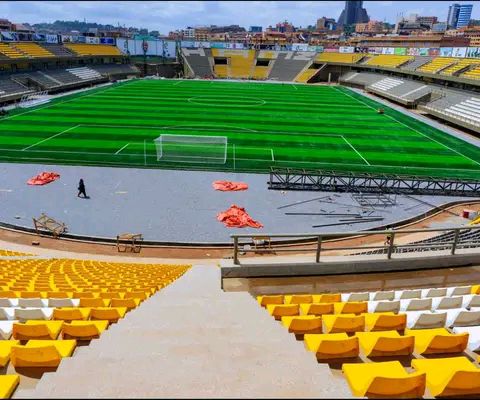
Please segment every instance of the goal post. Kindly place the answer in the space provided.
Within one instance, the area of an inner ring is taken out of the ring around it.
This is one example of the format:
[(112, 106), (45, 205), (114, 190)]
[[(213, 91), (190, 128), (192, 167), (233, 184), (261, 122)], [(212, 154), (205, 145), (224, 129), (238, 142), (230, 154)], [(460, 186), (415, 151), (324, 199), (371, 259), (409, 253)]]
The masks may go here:
[(190, 135), (179, 135), (163, 134), (154, 140), (157, 154), (157, 161), (187, 163), (218, 164), (225, 164), (227, 159), (227, 154), (228, 140), (226, 136), (212, 136)]

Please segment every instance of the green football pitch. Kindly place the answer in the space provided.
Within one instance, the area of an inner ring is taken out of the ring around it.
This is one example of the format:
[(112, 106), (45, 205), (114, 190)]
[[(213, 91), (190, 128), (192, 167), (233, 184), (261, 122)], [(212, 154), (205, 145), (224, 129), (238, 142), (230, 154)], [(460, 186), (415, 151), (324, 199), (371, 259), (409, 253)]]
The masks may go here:
[[(45, 105), (30, 109), (18, 109), (0, 120), (0, 162), (29, 162), (57, 164), (216, 170), (246, 172), (268, 172), (271, 166), (316, 169), (477, 179), (480, 175), (480, 149), (429, 125), (412, 118), (343, 87), (213, 81), (147, 80), (134, 80), (54, 99)], [(191, 145), (186, 146), (164, 145), (162, 158), (158, 159), (155, 140), (162, 135), (208, 136), (227, 137), (227, 145)], [(226, 160), (223, 164), (216, 156), (226, 152)], [(169, 154), (181, 155), (183, 150), (183, 156), (173, 161)], [(384, 115), (377, 112), (379, 107), (385, 108)]]

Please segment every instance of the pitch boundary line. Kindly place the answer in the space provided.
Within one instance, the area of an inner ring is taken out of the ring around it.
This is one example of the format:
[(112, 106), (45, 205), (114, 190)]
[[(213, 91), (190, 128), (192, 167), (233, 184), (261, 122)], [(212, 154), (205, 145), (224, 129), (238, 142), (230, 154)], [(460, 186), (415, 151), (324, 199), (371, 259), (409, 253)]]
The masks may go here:
[(349, 147), (354, 150), (357, 155), (369, 166), (371, 166), (371, 165), (361, 154), (342, 134), (342, 139), (346, 142)]
[[(425, 137), (432, 141), (437, 143), (455, 153), (477, 164), (478, 165), (480, 165), (480, 163), (450, 147), (447, 145), (438, 141), (438, 140), (434, 139), (412, 127), (411, 127), (391, 116), (386, 114), (384, 114), (384, 115), (400, 124), (424, 137)], [(350, 93), (339, 91), (343, 93), (357, 101), (376, 111), (377, 111), (375, 108), (361, 100), (354, 97), (349, 94)], [(337, 87), (334, 89), (338, 91)], [(449, 133), (445, 132), (443, 133), (447, 134)]]
[(81, 125), (76, 125), (63, 131), (53, 135), (49, 137), (39, 141), (21, 150), (24, 151), (29, 150), (29, 149), (47, 141), (61, 135), (74, 129), (79, 127)]

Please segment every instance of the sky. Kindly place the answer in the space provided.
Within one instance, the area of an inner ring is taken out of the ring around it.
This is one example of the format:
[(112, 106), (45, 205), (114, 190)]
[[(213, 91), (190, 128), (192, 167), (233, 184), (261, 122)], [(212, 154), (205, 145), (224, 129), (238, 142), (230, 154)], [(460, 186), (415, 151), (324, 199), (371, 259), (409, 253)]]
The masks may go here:
[[(56, 20), (84, 20), (104, 24), (132, 26), (154, 30), (166, 35), (169, 31), (197, 25), (222, 25), (237, 24), (246, 28), (253, 25), (265, 27), (287, 19), (296, 26), (305, 27), (316, 24), (316, 19), (324, 16), (338, 18), (344, 6), (345, 1), (14, 1), (2, 0), (0, 4), (0, 18), (6, 18), (13, 22), (28, 23), (52, 22)], [(448, 7), (453, 1), (400, 1), (364, 1), (364, 5), (371, 19), (394, 23), (401, 12), (405, 16), (414, 13), (425, 16), (437, 16), (440, 21), (445, 21), (448, 13)], [(454, 1), (459, 4), (474, 4), (472, 18), (480, 20), (480, 5), (473, 1)]]

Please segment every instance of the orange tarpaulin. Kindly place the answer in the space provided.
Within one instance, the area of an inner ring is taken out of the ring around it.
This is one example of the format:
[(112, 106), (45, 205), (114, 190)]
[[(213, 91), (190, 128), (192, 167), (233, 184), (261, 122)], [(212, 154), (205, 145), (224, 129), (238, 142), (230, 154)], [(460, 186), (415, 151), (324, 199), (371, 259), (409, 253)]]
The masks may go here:
[(44, 185), (51, 182), (57, 180), (61, 176), (57, 173), (53, 172), (44, 172), (32, 178), (27, 181), (27, 184), (32, 185)]
[(222, 222), (228, 227), (235, 227), (240, 228), (245, 227), (260, 228), (264, 226), (257, 221), (253, 220), (245, 210), (245, 209), (240, 207), (236, 205), (232, 205), (227, 211), (222, 212), (217, 215), (217, 220)]
[(236, 191), (247, 190), (249, 185), (243, 182), (221, 181), (214, 181), (212, 185), (215, 190), (226, 191)]

